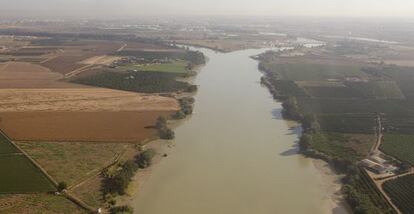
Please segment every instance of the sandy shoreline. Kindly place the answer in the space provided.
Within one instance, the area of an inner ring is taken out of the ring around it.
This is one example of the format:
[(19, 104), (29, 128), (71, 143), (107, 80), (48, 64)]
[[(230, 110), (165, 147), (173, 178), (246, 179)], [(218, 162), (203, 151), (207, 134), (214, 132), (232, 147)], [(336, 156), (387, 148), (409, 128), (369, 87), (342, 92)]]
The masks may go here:
[[(139, 169), (138, 171), (132, 179), (127, 191), (127, 195), (118, 198), (118, 203), (124, 205), (122, 204), (131, 205), (139, 193), (139, 192), (144, 186), (148, 180), (151, 176), (153, 171), (164, 158), (168, 158), (168, 156), (172, 151), (175, 145), (173, 140), (169, 140), (155, 139), (145, 144), (145, 149), (151, 149), (155, 150), (156, 154), (152, 160), (152, 164), (148, 167), (144, 169)], [(179, 120), (172, 120), (168, 121), (168, 126), (173, 129), (180, 125), (192, 116), (190, 115), (183, 119)]]
[[(331, 214), (348, 214), (352, 213), (351, 209), (345, 200), (343, 196), (344, 196), (341, 190), (343, 184), (341, 180), (344, 175), (338, 174), (333, 167), (329, 165), (326, 161), (309, 157), (304, 156), (299, 153), (296, 154), (301, 155), (305, 158), (309, 158), (316, 169), (320, 172), (320, 176), (323, 183), (320, 188), (324, 190), (326, 199), (327, 198), (329, 202), (323, 205), (326, 206), (326, 210), (331, 210)], [(299, 139), (302, 134), (301, 124), (296, 121), (286, 119), (282, 117), (280, 118), (285, 121), (290, 129), (294, 129)]]
[(326, 193), (326, 197), (329, 198), (329, 203), (325, 206), (327, 206), (327, 210), (332, 210), (332, 214), (347, 214), (352, 213), (349, 208), (345, 200), (341, 191), (342, 185), (343, 185), (341, 181), (343, 175), (337, 174), (331, 166), (325, 161), (316, 159), (312, 159), (312, 162), (317, 170), (320, 172), (321, 179), (324, 181), (324, 185), (320, 187), (323, 188)]

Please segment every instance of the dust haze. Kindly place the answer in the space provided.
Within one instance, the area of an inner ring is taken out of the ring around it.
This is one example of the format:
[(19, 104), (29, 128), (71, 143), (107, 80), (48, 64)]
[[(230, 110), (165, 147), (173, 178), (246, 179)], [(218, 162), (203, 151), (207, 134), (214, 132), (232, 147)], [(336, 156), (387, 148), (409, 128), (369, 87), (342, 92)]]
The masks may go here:
[(110, 17), (156, 15), (218, 15), (279, 16), (339, 16), (362, 17), (412, 17), (414, 13), (414, 1), (406, 0), (397, 0), (393, 1), (385, 0), (316, 0), (311, 1), (305, 0), (259, 0), (253, 1), (241, 0), (175, 0), (171, 1), (157, 0), (121, 0), (117, 1), (107, 0), (35, 0), (18, 0), (14, 1), (4, 0), (0, 0), (0, 13), (4, 16), (54, 16), (58, 15), (62, 16), (83, 17)]

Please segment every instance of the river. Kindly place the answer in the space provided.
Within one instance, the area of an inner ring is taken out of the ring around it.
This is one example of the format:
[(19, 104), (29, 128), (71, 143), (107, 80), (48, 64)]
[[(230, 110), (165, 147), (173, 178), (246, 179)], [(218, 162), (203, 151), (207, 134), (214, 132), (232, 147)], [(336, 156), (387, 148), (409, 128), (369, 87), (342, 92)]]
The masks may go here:
[(132, 202), (135, 212), (141, 214), (292, 214), (347, 213), (341, 206), (337, 207), (334, 194), (339, 185), (335, 181), (336, 176), (331, 174), (326, 168), (317, 167), (314, 160), (305, 158), (297, 153), (297, 142), (300, 129), (296, 124), (281, 119), (281, 104), (273, 100), (267, 89), (260, 85), (259, 81), (262, 74), (257, 69), (258, 62), (248, 57), (264, 52), (261, 50), (246, 50), (229, 53), (219, 53), (205, 49), (198, 49), (203, 51), (209, 59), (194, 81), (200, 88), (195, 96), (196, 102), (193, 115), (175, 130), (176, 138), (174, 142), (175, 146), (163, 160), (155, 166), (150, 176)]

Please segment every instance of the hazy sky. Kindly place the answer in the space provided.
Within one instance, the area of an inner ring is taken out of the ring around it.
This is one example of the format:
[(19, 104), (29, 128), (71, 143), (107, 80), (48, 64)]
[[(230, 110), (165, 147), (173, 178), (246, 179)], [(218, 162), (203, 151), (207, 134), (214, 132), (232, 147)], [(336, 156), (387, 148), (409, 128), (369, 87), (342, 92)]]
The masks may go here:
[(103, 16), (104, 15), (111, 16), (168, 15), (175, 15), (179, 14), (186, 15), (253, 15), (280, 16), (290, 15), (301, 16), (377, 16), (414, 17), (414, 0), (0, 0), (0, 13), (6, 14), (53, 15), (65, 15), (82, 16), (86, 14)]

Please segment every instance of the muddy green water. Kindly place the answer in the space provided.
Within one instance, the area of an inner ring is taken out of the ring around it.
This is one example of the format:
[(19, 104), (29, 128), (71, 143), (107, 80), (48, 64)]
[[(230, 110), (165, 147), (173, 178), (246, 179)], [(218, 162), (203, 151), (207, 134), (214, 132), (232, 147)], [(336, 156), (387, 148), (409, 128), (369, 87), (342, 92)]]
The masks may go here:
[[(137, 214), (297, 214), (314, 214), (332, 213), (336, 205), (332, 201), (332, 184), (315, 165), (311, 159), (306, 159), (296, 153), (299, 128), (292, 128), (291, 124), (281, 118), (281, 105), (272, 99), (267, 89), (260, 85), (259, 80), (262, 75), (257, 69), (257, 62), (248, 57), (263, 52), (263, 50), (247, 50), (230, 53), (216, 53), (210, 50), (201, 49), (209, 59), (196, 78), (195, 83), (200, 87), (195, 97), (196, 101), (194, 115), (176, 129), (175, 147), (169, 151), (169, 155), (155, 166), (151, 175), (133, 200), (133, 206)], [(334, 213), (343, 213), (341, 206)]]

